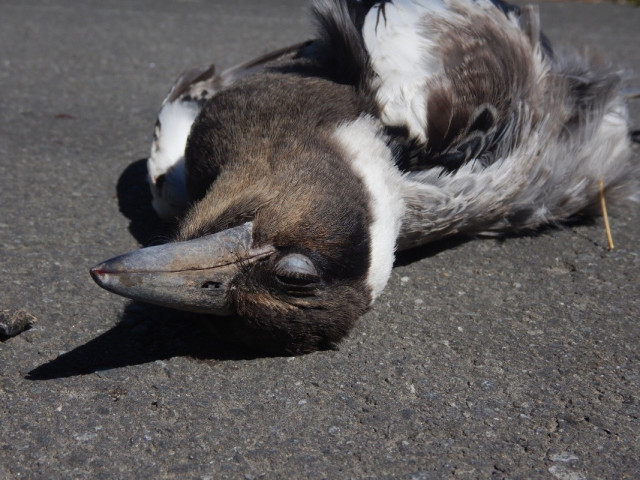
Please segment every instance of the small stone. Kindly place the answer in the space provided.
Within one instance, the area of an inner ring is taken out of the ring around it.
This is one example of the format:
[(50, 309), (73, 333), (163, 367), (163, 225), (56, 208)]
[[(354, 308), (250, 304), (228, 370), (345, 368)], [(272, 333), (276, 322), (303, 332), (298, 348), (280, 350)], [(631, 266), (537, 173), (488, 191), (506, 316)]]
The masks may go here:
[(22, 310), (13, 311), (11, 310), (2, 310), (0, 313), (0, 335), (11, 337), (19, 334), (31, 327), (37, 320), (36, 317)]
[(560, 452), (562, 453), (554, 454), (550, 455), (550, 460), (554, 462), (571, 462), (579, 460), (579, 457), (568, 452)]
[(74, 435), (74, 439), (79, 442), (86, 442), (94, 439), (98, 436), (97, 435), (96, 433), (87, 432), (89, 433), (77, 434)]
[(552, 465), (548, 470), (555, 479), (562, 480), (586, 480), (585, 476), (579, 472), (574, 471), (562, 465)]

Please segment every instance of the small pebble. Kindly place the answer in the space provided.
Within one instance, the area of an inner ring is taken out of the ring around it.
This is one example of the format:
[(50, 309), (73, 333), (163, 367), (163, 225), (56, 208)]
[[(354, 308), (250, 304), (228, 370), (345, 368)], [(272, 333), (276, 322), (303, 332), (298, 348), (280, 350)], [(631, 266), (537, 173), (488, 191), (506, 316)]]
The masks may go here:
[(37, 321), (36, 317), (22, 310), (13, 311), (11, 310), (2, 310), (0, 313), (0, 335), (11, 337), (19, 334), (26, 330), (30, 327)]

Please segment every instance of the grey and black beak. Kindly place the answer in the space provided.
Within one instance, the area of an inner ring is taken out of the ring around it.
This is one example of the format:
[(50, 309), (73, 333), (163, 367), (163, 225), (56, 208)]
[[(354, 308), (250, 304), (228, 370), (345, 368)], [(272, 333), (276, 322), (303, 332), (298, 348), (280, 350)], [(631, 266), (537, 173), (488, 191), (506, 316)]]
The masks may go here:
[(258, 261), (271, 255), (275, 250), (271, 247), (252, 248), (252, 221), (240, 226), (192, 240), (145, 248), (113, 258), (96, 266), (90, 270), (92, 278), (102, 287), (112, 292), (129, 298), (182, 310), (221, 315), (227, 315), (232, 313), (227, 300), (230, 286), (242, 265)]

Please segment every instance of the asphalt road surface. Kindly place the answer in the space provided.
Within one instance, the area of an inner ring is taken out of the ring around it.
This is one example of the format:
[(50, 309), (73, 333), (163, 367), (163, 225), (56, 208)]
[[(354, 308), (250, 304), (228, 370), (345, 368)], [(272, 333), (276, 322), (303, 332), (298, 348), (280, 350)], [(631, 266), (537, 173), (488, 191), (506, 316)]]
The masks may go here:
[[(601, 221), (549, 230), (532, 237), (446, 242), (400, 257), (386, 291), (339, 349), (295, 358), (266, 358), (216, 342), (199, 322), (175, 313), (133, 304), (96, 287), (87, 269), (105, 258), (163, 239), (168, 229), (155, 221), (144, 182), (144, 164), (158, 107), (175, 77), (185, 68), (214, 61), (221, 68), (312, 35), (303, 1), (161, 1), (1, 0), (0, 11), (0, 309), (24, 310), (38, 319), (31, 329), (13, 338), (0, 337), (0, 478), (307, 478), (311, 479), (550, 478), (564, 479), (636, 478), (640, 469), (640, 214), (634, 205), (617, 210), (612, 221), (616, 251), (608, 253)], [(640, 84), (640, 9), (619, 5), (543, 4), (542, 23), (554, 43), (594, 44)], [(636, 125), (640, 125), (640, 107), (631, 106)]]

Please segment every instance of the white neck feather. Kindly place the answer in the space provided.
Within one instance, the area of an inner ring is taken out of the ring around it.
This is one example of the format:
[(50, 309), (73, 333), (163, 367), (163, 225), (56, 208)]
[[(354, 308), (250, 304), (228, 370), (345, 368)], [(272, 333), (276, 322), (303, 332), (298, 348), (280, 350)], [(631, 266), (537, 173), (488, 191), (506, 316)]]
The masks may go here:
[(405, 208), (402, 192), (402, 175), (396, 167), (392, 152), (385, 140), (384, 134), (380, 130), (380, 124), (371, 116), (362, 116), (358, 120), (340, 125), (334, 135), (345, 152), (356, 175), (361, 179), (367, 190), (370, 201), (370, 212), (372, 219), (369, 233), (370, 237), (370, 263), (366, 282), (371, 289), (372, 302), (382, 291), (386, 285), (393, 266), (395, 246)]

